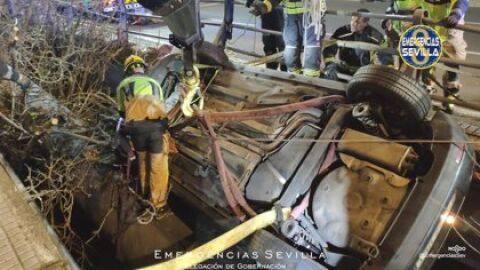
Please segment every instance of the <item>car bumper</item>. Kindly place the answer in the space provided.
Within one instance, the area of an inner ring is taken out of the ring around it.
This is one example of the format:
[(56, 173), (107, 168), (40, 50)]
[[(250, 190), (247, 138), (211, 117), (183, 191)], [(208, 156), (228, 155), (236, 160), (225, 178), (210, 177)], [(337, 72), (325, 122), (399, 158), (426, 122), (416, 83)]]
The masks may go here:
[(447, 212), (454, 214), (459, 212), (469, 188), (473, 170), (473, 161), (474, 153), (470, 145), (464, 143), (467, 139), (462, 129), (446, 114), (439, 111), (432, 120), (433, 140), (460, 142), (456, 143), (441, 143), (433, 144), (431, 149), (434, 156), (432, 166), (426, 175), (418, 178), (414, 187), (390, 232), (386, 236), (380, 247), (382, 251), (380, 256), (371, 263), (370, 268), (393, 269), (427, 269), (434, 259), (428, 254), (434, 254), (440, 249), (450, 230), (450, 226), (441, 220), (441, 215)]

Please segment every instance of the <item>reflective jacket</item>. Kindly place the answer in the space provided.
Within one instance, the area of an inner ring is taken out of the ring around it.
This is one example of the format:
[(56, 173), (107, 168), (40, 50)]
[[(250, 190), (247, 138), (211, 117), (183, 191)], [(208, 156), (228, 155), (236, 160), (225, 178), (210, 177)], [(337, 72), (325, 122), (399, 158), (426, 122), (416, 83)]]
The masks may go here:
[(295, 15), (296, 14), (301, 14), (305, 12), (305, 9), (303, 5), (303, 1), (301, 0), (285, 0), (283, 1), (284, 5), (284, 12), (287, 14)]
[(306, 11), (303, 5), (303, 0), (264, 0), (264, 2), (267, 7), (267, 11), (269, 12), (273, 9), (272, 8), (277, 6), (282, 2), (283, 2), (284, 8), (284, 13), (288, 15), (291, 15), (302, 14)]
[(441, 20), (447, 18), (450, 14), (453, 9), (460, 9), (462, 17), (468, 9), (469, 5), (469, 0), (422, 0), (422, 8), (427, 11), (428, 11), (429, 17), (435, 20)]
[[(453, 9), (459, 9), (461, 12), (462, 18), (468, 9), (469, 5), (469, 0), (423, 0), (421, 7), (428, 12), (428, 17), (436, 21), (442, 20), (448, 17)], [(437, 30), (442, 38), (446, 39), (448, 34), (446, 28), (439, 26), (434, 26), (435, 30)]]
[(402, 15), (409, 15), (413, 14), (414, 10), (421, 6), (421, 0), (393, 0), (391, 6), (392, 6), (395, 13), (395, 14)]
[[(392, 0), (391, 3), (392, 11), (393, 9), (394, 14), (401, 15), (411, 15), (414, 13), (415, 9), (420, 8), (422, 3), (421, 4), (422, 0)], [(402, 33), (412, 25), (412, 23), (403, 21), (393, 20), (392, 23), (393, 28), (398, 34)]]
[(118, 109), (121, 113), (125, 113), (126, 121), (134, 120), (157, 119), (163, 117), (165, 113), (163, 92), (158, 82), (152, 78), (142, 74), (136, 74), (128, 77), (121, 81), (117, 89), (117, 101)]

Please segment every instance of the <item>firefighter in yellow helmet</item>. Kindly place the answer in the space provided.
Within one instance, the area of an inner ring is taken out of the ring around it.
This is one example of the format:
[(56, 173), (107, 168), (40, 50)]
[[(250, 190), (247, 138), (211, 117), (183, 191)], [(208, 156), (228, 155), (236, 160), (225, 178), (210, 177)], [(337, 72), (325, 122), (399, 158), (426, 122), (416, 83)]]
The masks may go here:
[(123, 79), (117, 88), (117, 99), (119, 114), (124, 117), (126, 123), (122, 131), (130, 136), (133, 146), (137, 154), (139, 166), (139, 179), (142, 195), (146, 195), (147, 185), (149, 182), (150, 198), (152, 203), (159, 213), (167, 210), (168, 182), (169, 177), (168, 162), (168, 138), (166, 133), (168, 124), (167, 115), (164, 106), (164, 96), (160, 85), (156, 80), (144, 74), (147, 65), (143, 59), (136, 55), (131, 55), (125, 60), (124, 67), (126, 74), (130, 76)]

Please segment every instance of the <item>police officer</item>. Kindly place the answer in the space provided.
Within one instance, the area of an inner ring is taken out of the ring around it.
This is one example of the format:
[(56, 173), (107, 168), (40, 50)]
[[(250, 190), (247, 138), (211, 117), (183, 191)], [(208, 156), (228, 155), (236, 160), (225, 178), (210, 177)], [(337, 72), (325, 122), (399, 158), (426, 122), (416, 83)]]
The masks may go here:
[(150, 198), (152, 203), (159, 213), (164, 212), (168, 209), (167, 204), (168, 182), (169, 177), (168, 164), (168, 138), (166, 134), (167, 123), (162, 90), (158, 82), (145, 74), (146, 63), (142, 58), (136, 55), (131, 55), (126, 60), (124, 64), (125, 71), (129, 76), (122, 80), (117, 89), (117, 102), (120, 115), (124, 117), (126, 123), (123, 131), (130, 136), (134, 147), (138, 157), (139, 169), (139, 178), (142, 195), (146, 194), (146, 184), (149, 183), (150, 191)]
[[(335, 44), (334, 44), (324, 49), (323, 54), (325, 64), (324, 77), (333, 80), (338, 80), (338, 72), (349, 75), (353, 75), (361, 66), (367, 65), (373, 63), (375, 56), (377, 55), (381, 64), (389, 65), (392, 61), (391, 56), (383, 54), (376, 54), (366, 50), (350, 48), (340, 48)], [(369, 25), (369, 18), (358, 16), (352, 16), (350, 24), (338, 28), (331, 37), (332, 39), (350, 41), (358, 41), (370, 43), (378, 45), (386, 46), (385, 40), (382, 34), (376, 29)], [(366, 9), (359, 9), (358, 12), (368, 13), (370, 11)], [(338, 61), (336, 60), (338, 52)]]
[[(266, 13), (261, 15), (261, 25), (262, 29), (277, 31), (283, 31), (284, 19), (283, 9), (279, 6), (276, 7), (274, 7), (270, 13)], [(274, 54), (280, 52), (284, 51), (285, 45), (283, 38), (280, 36), (274, 35), (267, 33), (262, 34), (263, 49), (266, 56)], [(277, 70), (279, 66), (279, 63), (275, 62), (271, 62), (266, 64), (266, 68)], [(250, 8), (255, 0), (247, 0), (246, 7)], [(287, 68), (285, 64), (280, 64), (280, 70), (283, 71), (287, 71)]]
[[(303, 73), (303, 75), (311, 77), (320, 77), (320, 60), (321, 40), (324, 35), (324, 27), (322, 27), (321, 34), (316, 34), (314, 23), (304, 28), (304, 13), (309, 12), (304, 8), (302, 0), (264, 0), (263, 2), (259, 0), (255, 0), (252, 4), (252, 14), (257, 15), (269, 13), (283, 1), (285, 14), (286, 14), (283, 32), (283, 37), (285, 44), (284, 57), (285, 63), (289, 72), (299, 74)], [(304, 56), (303, 71), (300, 57), (303, 44), (304, 48)]]
[[(462, 60), (466, 60), (466, 49), (467, 45), (463, 36), (463, 31), (451, 28), (459, 24), (464, 24), (464, 17), (469, 7), (469, 0), (444, 0), (440, 1), (436, 0), (423, 0), (421, 7), (428, 12), (428, 16), (435, 21), (441, 21), (445, 27), (439, 26), (434, 26), (434, 29), (439, 33), (442, 40), (445, 56), (455, 59)], [(448, 71), (443, 75), (444, 92), (444, 96), (450, 99), (455, 99), (458, 95), (461, 86), (457, 72)], [(445, 110), (448, 112), (452, 112), (453, 104), (444, 104)], [(450, 65), (451, 68), (459, 69), (459, 65)]]

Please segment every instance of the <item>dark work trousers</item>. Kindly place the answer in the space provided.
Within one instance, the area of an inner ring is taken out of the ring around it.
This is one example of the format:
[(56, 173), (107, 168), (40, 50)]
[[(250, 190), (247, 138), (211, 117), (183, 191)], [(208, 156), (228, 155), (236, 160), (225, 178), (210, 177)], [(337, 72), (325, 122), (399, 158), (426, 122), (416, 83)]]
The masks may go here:
[[(275, 7), (270, 13), (265, 14), (261, 16), (261, 25), (262, 29), (272, 30), (282, 32), (283, 30), (284, 21), (283, 8), (279, 7)], [(262, 39), (264, 46), (264, 52), (266, 56), (274, 54), (283, 51), (285, 48), (285, 44), (282, 36), (273, 35), (263, 33)], [(266, 63), (267, 68), (276, 70), (279, 65), (277, 62)], [(281, 64), (279, 68), (283, 71), (287, 71), (287, 68), (285, 64)]]
[(142, 121), (136, 121), (128, 122), (125, 126), (125, 132), (130, 135), (138, 158), (139, 168), (139, 179), (142, 196), (146, 196), (148, 186), (150, 189), (150, 198), (153, 205), (158, 209), (163, 207), (167, 204), (168, 188), (168, 179), (169, 175), (168, 168), (168, 146), (164, 135), (166, 130), (166, 123), (159, 120), (146, 120)]
[(165, 125), (162, 121), (156, 120), (146, 120), (142, 121), (132, 121), (126, 124), (124, 129), (127, 134), (131, 135), (132, 141), (136, 151), (144, 152), (157, 153), (161, 153), (163, 148), (163, 143), (162, 138), (165, 131)]

